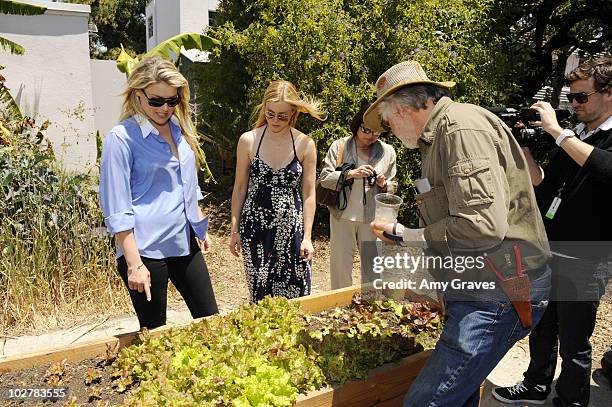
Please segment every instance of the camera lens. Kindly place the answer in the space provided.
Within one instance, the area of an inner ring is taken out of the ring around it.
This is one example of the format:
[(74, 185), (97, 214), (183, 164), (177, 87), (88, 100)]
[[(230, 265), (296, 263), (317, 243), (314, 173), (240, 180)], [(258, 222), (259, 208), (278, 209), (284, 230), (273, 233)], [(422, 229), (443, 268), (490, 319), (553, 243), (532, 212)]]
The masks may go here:
[(377, 175), (375, 171), (371, 176), (368, 177), (368, 185), (370, 186), (374, 186), (376, 182)]

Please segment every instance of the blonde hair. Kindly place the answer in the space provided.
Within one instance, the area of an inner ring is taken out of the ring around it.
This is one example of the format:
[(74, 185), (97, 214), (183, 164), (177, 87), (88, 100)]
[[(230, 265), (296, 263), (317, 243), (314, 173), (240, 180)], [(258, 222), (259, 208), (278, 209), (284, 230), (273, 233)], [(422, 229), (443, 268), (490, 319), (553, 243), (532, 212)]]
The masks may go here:
[(283, 80), (278, 80), (270, 83), (265, 92), (261, 102), (253, 111), (252, 118), (256, 118), (254, 121), (254, 128), (258, 128), (266, 124), (265, 111), (265, 107), (268, 102), (274, 102), (272, 103), (282, 102), (290, 104), (295, 110), (295, 114), (291, 115), (289, 125), (293, 127), (297, 120), (299, 113), (306, 113), (319, 120), (324, 120), (324, 112), (320, 102), (314, 98), (304, 95), (300, 95), (295, 87), (291, 82)]
[(191, 117), (191, 108), (189, 104), (190, 94), (188, 83), (184, 76), (179, 72), (172, 62), (166, 60), (159, 56), (145, 57), (135, 68), (128, 79), (127, 88), (121, 95), (124, 99), (122, 104), (121, 121), (137, 114), (147, 117), (139, 102), (138, 96), (136, 91), (144, 89), (153, 84), (163, 82), (170, 86), (177, 88), (177, 93), (180, 98), (180, 102), (176, 106), (173, 114), (177, 117), (182, 132), (187, 142), (193, 150), (198, 168), (204, 163), (204, 157), (202, 151), (197, 141), (195, 130)]

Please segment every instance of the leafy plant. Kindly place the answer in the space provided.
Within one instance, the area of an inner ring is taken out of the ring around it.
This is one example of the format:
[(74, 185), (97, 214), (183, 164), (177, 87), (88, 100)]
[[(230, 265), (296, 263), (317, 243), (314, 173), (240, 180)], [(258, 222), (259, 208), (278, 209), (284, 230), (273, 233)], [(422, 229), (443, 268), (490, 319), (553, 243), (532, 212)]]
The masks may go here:
[(196, 33), (183, 33), (175, 36), (158, 44), (158, 45), (140, 57), (131, 57), (122, 47), (122, 51), (117, 59), (117, 68), (129, 77), (133, 69), (138, 63), (143, 58), (151, 56), (159, 56), (172, 61), (176, 64), (179, 62), (181, 47), (188, 49), (197, 49), (201, 51), (207, 51), (212, 49), (219, 44), (219, 41), (205, 35)]
[(425, 308), (418, 317), (405, 317), (413, 314), (412, 308), (390, 301), (365, 301), (358, 297), (348, 309), (337, 309), (315, 316), (300, 314), (298, 303), (291, 303), (285, 299), (267, 297), (257, 305), (245, 305), (226, 316), (215, 316), (183, 329), (172, 330), (154, 338), (146, 333), (141, 336), (141, 343), (121, 350), (113, 365), (116, 390), (122, 392), (128, 389), (133, 389), (126, 403), (132, 405), (158, 405), (162, 403), (177, 405), (288, 406), (295, 402), (298, 394), (348, 380), (362, 378), (369, 369), (424, 349), (414, 340), (417, 332), (427, 332), (430, 337), (435, 338), (440, 327), (438, 314), (434, 311), (429, 316), (429, 324), (416, 326), (409, 321), (424, 317)]

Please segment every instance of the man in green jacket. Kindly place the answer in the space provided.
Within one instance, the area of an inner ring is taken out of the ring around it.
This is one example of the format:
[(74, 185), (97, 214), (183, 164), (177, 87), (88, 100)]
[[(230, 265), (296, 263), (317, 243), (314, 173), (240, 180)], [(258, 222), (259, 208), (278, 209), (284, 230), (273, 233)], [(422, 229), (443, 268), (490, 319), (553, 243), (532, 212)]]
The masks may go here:
[[(376, 131), (390, 130), (407, 148), (420, 150), (422, 159), (421, 178), (415, 182), (418, 192), (416, 196), (421, 218), (421, 228), (411, 229), (399, 224), (372, 224), (373, 231), (384, 241), (391, 234), (410, 242), (425, 242), (427, 255), (449, 257), (453, 259), (472, 257), (484, 260), (471, 263), (472, 267), (457, 269), (445, 265), (435, 270), (436, 278), (452, 282), (459, 280), (470, 284), (450, 284), (443, 294), (446, 318), (444, 330), (433, 354), (411, 387), (404, 401), (404, 406), (477, 406), (479, 401), (479, 386), (514, 343), (528, 334), (531, 327), (537, 324), (547, 305), (550, 286), (550, 270), (546, 264), (550, 254), (542, 219), (539, 213), (525, 158), (511, 132), (497, 116), (478, 106), (454, 102), (449, 91), (455, 83), (431, 81), (417, 61), (406, 61), (392, 67), (380, 76), (376, 84), (377, 100), (364, 115), (366, 125)], [(476, 284), (487, 280), (487, 285)]]

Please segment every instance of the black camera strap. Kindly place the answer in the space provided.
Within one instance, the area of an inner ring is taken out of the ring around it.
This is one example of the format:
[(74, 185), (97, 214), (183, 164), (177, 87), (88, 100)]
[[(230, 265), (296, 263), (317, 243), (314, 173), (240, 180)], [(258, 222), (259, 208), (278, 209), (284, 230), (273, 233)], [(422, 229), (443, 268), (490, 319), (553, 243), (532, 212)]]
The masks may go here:
[[(589, 174), (584, 165), (583, 164), (569, 183), (565, 180), (558, 190), (556, 195), (546, 213), (546, 217), (551, 220), (553, 219), (563, 199), (567, 201), (573, 199), (577, 193), (584, 184), (588, 178)], [(605, 150), (612, 146), (612, 134), (610, 134), (600, 145), (593, 144), (593, 147)]]
[[(338, 185), (340, 185), (338, 203), (338, 209), (342, 211), (348, 206), (348, 198), (346, 188), (352, 189), (352, 187), (354, 180), (346, 178), (349, 171), (355, 168), (354, 164), (347, 163), (343, 163), (340, 169), (341, 173), (338, 181)], [(340, 198), (340, 197), (342, 197), (342, 204)]]

